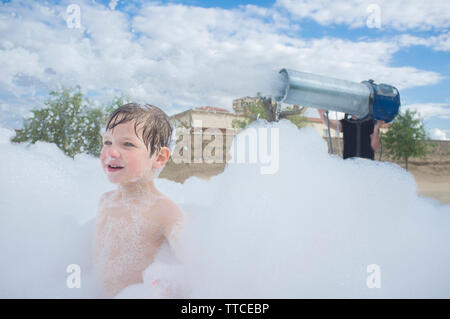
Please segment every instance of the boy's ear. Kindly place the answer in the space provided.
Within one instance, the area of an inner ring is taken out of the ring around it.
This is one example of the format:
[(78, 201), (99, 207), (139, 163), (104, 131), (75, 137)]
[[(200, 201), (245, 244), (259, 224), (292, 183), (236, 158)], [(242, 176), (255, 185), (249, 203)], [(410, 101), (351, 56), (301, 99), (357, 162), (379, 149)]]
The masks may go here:
[(157, 168), (156, 169), (164, 167), (168, 160), (170, 156), (170, 152), (169, 148), (165, 147), (162, 147), (157, 154), (155, 160), (153, 164), (153, 168)]

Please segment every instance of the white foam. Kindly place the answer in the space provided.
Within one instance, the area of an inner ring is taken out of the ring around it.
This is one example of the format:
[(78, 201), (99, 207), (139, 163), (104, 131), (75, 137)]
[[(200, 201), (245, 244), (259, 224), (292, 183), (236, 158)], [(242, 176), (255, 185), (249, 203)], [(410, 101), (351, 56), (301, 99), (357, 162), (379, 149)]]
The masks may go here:
[[(124, 290), (118, 297), (164, 297), (152, 284), (156, 277), (182, 289), (185, 297), (279, 298), (340, 297), (376, 298), (381, 297), (450, 297), (448, 270), (450, 263), (449, 241), (450, 207), (418, 196), (413, 176), (395, 164), (360, 160), (344, 160), (328, 155), (326, 143), (313, 129), (298, 129), (287, 121), (273, 124), (280, 129), (280, 163), (278, 173), (271, 175), (261, 175), (258, 165), (236, 164), (227, 166), (224, 173), (205, 181), (192, 177), (182, 185), (162, 179), (157, 180), (157, 186), (183, 208), (186, 213), (187, 225), (182, 236), (182, 266), (158, 258), (144, 273), (145, 283), (131, 286)], [(91, 246), (97, 205), (100, 194), (114, 188), (105, 177), (98, 159), (83, 155), (70, 160), (52, 144), (38, 143), (29, 147), (4, 142), (5, 130), (0, 130), (0, 210), (0, 249), (3, 258), (0, 267), (0, 297), (102, 297), (92, 270)], [(82, 289), (66, 287), (66, 266), (73, 263), (80, 265), (82, 270)], [(381, 288), (369, 289), (366, 284), (369, 264), (379, 264), (381, 272)], [(258, 121), (253, 127), (269, 125)]]

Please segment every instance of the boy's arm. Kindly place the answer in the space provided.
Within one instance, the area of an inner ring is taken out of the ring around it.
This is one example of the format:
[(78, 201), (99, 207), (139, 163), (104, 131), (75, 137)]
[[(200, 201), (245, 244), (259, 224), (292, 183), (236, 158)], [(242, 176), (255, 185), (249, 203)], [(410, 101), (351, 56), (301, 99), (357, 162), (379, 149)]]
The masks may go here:
[(167, 241), (176, 258), (180, 261), (180, 234), (182, 230), (184, 223), (184, 213), (176, 204), (169, 200), (167, 200), (166, 208), (164, 213), (165, 217), (162, 229), (163, 234)]
[(100, 198), (98, 203), (97, 210), (96, 220), (97, 230), (101, 222), (103, 221), (105, 213), (104, 205), (106, 204), (107, 198), (110, 193), (111, 192), (107, 192), (107, 193), (102, 194)]
[(98, 205), (96, 218), (95, 222), (96, 226), (95, 229), (95, 233), (94, 248), (95, 256), (98, 256), (99, 251), (99, 236), (101, 229), (102, 229), (105, 216), (105, 211), (104, 206), (107, 200), (108, 195), (112, 192), (109, 192), (102, 194), (99, 200)]
[[(180, 236), (184, 223), (184, 213), (178, 206), (169, 199), (165, 199), (160, 208), (161, 208), (160, 213), (163, 214), (162, 233), (169, 245), (174, 258), (179, 264), (183, 261), (180, 242)], [(184, 299), (186, 294), (184, 291), (184, 283), (175, 277), (171, 279), (170, 275), (168, 278), (162, 277), (152, 281), (152, 285), (157, 289), (159, 288), (154, 296), (157, 298), (181, 298), (182, 295)], [(180, 265), (170, 269), (176, 273), (183, 270), (182, 266)]]

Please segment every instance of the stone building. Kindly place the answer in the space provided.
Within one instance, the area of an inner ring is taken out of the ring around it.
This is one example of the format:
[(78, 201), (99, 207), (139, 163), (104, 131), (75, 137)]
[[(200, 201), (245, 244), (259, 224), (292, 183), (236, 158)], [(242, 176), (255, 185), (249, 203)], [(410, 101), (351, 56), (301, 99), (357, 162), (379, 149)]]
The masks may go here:
[(216, 128), (221, 130), (224, 132), (228, 129), (234, 132), (233, 125), (233, 120), (244, 120), (247, 118), (241, 114), (233, 113), (223, 108), (208, 106), (205, 106), (187, 110), (183, 112), (171, 116), (171, 119), (175, 127), (193, 128), (198, 127), (202, 127), (204, 130), (210, 128)]
[[(222, 154), (223, 162), (226, 162), (228, 158), (228, 151), (234, 137), (239, 130), (233, 126), (233, 120), (242, 121), (247, 119), (245, 116), (231, 112), (223, 108), (208, 106), (203, 106), (181, 112), (170, 117), (177, 131), (178, 141), (173, 153), (183, 157), (187, 151), (192, 155), (186, 155), (195, 163), (202, 163), (202, 152), (208, 144), (213, 143), (217, 145), (222, 145)], [(220, 137), (220, 141), (216, 140)], [(215, 151), (212, 153), (215, 155)]]

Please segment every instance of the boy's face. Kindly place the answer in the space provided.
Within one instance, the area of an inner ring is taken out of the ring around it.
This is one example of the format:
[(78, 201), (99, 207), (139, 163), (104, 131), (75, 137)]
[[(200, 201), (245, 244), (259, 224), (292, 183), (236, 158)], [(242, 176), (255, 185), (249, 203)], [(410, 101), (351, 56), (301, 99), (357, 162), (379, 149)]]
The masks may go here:
[[(120, 184), (139, 180), (143, 178), (149, 179), (153, 179), (153, 170), (155, 154), (150, 158), (149, 153), (142, 139), (135, 135), (134, 120), (117, 125), (113, 130), (108, 130), (103, 137), (103, 145), (100, 156), (102, 167), (108, 178), (113, 183)], [(141, 133), (138, 128), (138, 135)]]

